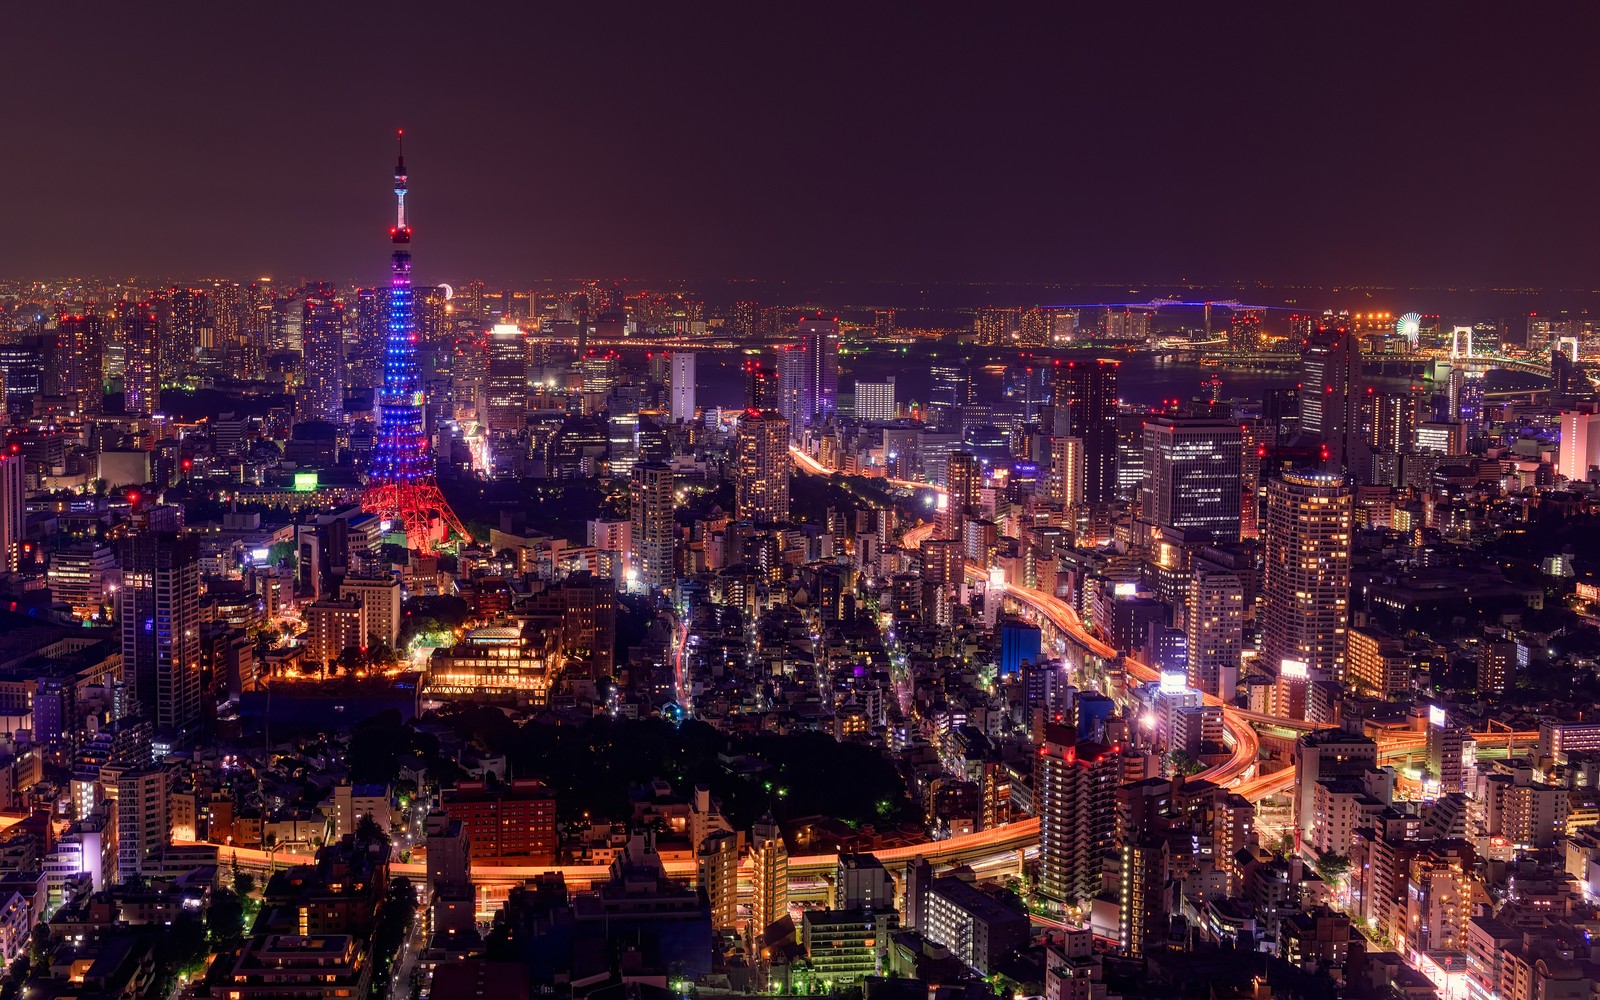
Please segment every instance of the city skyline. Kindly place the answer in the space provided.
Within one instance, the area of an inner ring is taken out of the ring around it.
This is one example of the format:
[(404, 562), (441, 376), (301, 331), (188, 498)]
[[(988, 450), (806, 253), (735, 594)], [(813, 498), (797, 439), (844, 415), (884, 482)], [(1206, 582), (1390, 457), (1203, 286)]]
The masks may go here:
[[(1556, 283), (1587, 278), (1586, 135), (1550, 154), (1526, 136), (1578, 116), (1560, 85), (1592, 74), (1580, 14), (1494, 20), (1414, 6), (1361, 18), (1290, 9), (668, 8), (428, 7), (94, 10), (18, 113), (39, 141), (0, 162), (0, 181), (25, 192), (1, 251), (43, 275), (57, 258), (233, 272), (190, 281), (0, 281), (0, 950), (0, 1000), (135, 996), (173, 1000), (706, 1000), (1174, 1000), (1593, 1000), (1600, 976), (1600, 317), (1600, 289), (1410, 283), (1521, 268)], [(1060, 273), (1185, 267), (1259, 270), (1277, 282), (1068, 283)], [(2, 73), (27, 73), (41, 15), (26, 11)], [(311, 262), (293, 281), (238, 273), (252, 256)], [(506, 278), (549, 263), (630, 276), (595, 280)], [(667, 280), (729, 265), (778, 280)], [(993, 278), (882, 281), (920, 271)]]

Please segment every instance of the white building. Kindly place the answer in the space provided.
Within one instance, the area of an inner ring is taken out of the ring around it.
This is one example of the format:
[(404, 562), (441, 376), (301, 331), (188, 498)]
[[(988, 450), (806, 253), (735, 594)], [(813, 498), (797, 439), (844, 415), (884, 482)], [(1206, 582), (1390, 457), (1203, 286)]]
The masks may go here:
[(671, 356), (670, 391), (670, 417), (675, 422), (687, 422), (693, 420), (696, 412), (696, 355), (692, 352), (673, 352)]

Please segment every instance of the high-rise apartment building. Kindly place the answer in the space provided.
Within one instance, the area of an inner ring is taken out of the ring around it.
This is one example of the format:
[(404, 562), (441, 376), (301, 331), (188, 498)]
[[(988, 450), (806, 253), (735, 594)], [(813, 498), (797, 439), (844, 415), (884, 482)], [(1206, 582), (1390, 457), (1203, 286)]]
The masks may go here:
[(712, 930), (716, 933), (733, 933), (737, 931), (738, 862), (738, 836), (730, 830), (716, 830), (704, 837), (697, 852), (697, 882), (706, 895), (711, 917)]
[(1185, 612), (1187, 669), (1187, 683), (1194, 688), (1230, 702), (1235, 692), (1243, 647), (1244, 587), (1240, 575), (1231, 569), (1198, 557), (1193, 563), (1188, 605)]
[(302, 303), (302, 341), (304, 356), (304, 404), (299, 415), (302, 419), (340, 423), (343, 419), (345, 376), (344, 338), (345, 316), (344, 304), (330, 285), (315, 285), (307, 287)]
[(1094, 361), (1070, 361), (1056, 365), (1054, 381), (1055, 404), (1059, 429), (1062, 414), (1066, 414), (1066, 433), (1084, 442), (1084, 502), (1095, 506), (1114, 499), (1117, 487), (1116, 470), (1117, 432), (1117, 380), (1119, 362), (1103, 359)]
[(1035, 765), (1035, 812), (1040, 821), (1040, 889), (1047, 897), (1061, 901), (1088, 900), (1100, 891), (1102, 869), (1115, 848), (1116, 790), (1122, 779), (1121, 761), (1116, 749), (1102, 744), (1079, 741), (1075, 727), (1048, 723)]
[(798, 325), (802, 348), (806, 352), (812, 411), (806, 417), (818, 421), (824, 421), (837, 415), (838, 376), (839, 371), (838, 356), (840, 337), (838, 319), (801, 318)]
[(160, 338), (157, 314), (149, 302), (121, 303), (118, 314), (119, 337), (122, 348), (122, 376), (124, 392), (124, 412), (136, 414), (154, 413), (160, 406), (159, 358)]
[(1055, 437), (1052, 447), (1050, 490), (1052, 499), (1070, 510), (1083, 505), (1086, 472), (1084, 444), (1082, 439), (1074, 436)]
[(1316, 816), (1314, 805), (1317, 782), (1332, 778), (1356, 778), (1377, 764), (1377, 743), (1369, 738), (1339, 729), (1302, 735), (1295, 744), (1294, 763), (1296, 768), (1293, 819), (1297, 845), (1301, 841), (1312, 843)]
[(789, 423), (782, 415), (773, 411), (747, 411), (739, 421), (735, 446), (735, 513), (740, 520), (760, 524), (783, 523), (789, 521), (789, 481), (792, 461), (789, 449)]
[(798, 437), (803, 429), (810, 421), (810, 417), (815, 408), (814, 388), (811, 381), (808, 351), (803, 343), (781, 346), (776, 353), (776, 362), (778, 401), (777, 409), (789, 423), (793, 435)]
[(751, 911), (754, 934), (758, 935), (769, 926), (788, 914), (788, 856), (782, 833), (770, 813), (755, 824), (752, 832), (751, 855), (753, 898)]
[(63, 370), (60, 374), (63, 392), (69, 397), (71, 406), (80, 414), (90, 416), (99, 414), (103, 409), (104, 389), (103, 373), (104, 331), (101, 317), (92, 313), (63, 315), (58, 318), (58, 334), (64, 359)]
[(1145, 421), (1143, 437), (1144, 471), (1142, 516), (1147, 520), (1162, 527), (1181, 529), (1197, 528), (1207, 530), (1219, 542), (1237, 542), (1240, 531), (1242, 436), (1238, 423), (1206, 416), (1162, 415)]
[(199, 579), (200, 569), (196, 540), (164, 532), (145, 532), (122, 540), (118, 546), (118, 561), (121, 571), (117, 613), (121, 638), (123, 678), (131, 685), (144, 715), (163, 731), (181, 731), (195, 726), (201, 719)]
[(669, 466), (657, 463), (646, 463), (635, 467), (631, 499), (631, 516), (632, 565), (627, 572), (631, 587), (654, 593), (670, 588), (675, 580), (673, 544), (674, 536), (673, 510), (674, 504), (673, 472)]
[(1351, 567), (1352, 500), (1349, 487), (1343, 474), (1303, 471), (1286, 473), (1268, 483), (1263, 596), (1262, 649), (1267, 668), (1277, 673), (1285, 661), (1303, 663), (1312, 680), (1344, 681)]
[(167, 319), (165, 324), (166, 341), (159, 352), (159, 380), (164, 383), (177, 381), (193, 372), (201, 349), (210, 346), (213, 339), (211, 310), (206, 291), (197, 289), (174, 287), (167, 292), (165, 304)]
[(670, 356), (669, 412), (673, 422), (688, 422), (693, 420), (697, 411), (696, 396), (696, 355), (692, 352), (674, 351)]
[(171, 772), (163, 766), (151, 764), (125, 771), (118, 777), (116, 809), (117, 825), (118, 878), (123, 881), (131, 880), (149, 870), (150, 858), (168, 845), (171, 832)]

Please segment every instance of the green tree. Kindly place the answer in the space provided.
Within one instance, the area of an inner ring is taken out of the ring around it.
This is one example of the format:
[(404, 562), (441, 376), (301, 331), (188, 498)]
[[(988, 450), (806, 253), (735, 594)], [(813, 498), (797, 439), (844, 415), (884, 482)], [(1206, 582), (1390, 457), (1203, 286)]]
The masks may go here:
[(1341, 881), (1348, 875), (1351, 868), (1351, 862), (1348, 857), (1333, 851), (1323, 851), (1318, 853), (1313, 865), (1319, 876), (1326, 882), (1331, 884)]
[(348, 675), (354, 674), (362, 665), (365, 658), (360, 648), (356, 646), (346, 646), (337, 656), (331, 667), (330, 673), (342, 671)]
[(206, 926), (210, 941), (213, 947), (241, 939), (244, 929), (244, 909), (241, 897), (229, 889), (218, 889), (213, 892), (205, 914)]

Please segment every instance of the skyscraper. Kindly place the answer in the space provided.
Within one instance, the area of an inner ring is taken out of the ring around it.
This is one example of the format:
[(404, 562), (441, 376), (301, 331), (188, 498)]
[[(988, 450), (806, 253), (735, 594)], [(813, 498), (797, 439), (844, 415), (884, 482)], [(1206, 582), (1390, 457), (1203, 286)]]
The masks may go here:
[(781, 410), (779, 383), (777, 373), (757, 360), (751, 359), (744, 362), (743, 370), (745, 375), (745, 408), (758, 410), (777, 409)]
[(673, 516), (674, 494), (672, 469), (665, 464), (645, 463), (635, 467), (631, 499), (633, 564), (628, 574), (633, 586), (651, 593), (658, 593), (672, 586), (675, 578), (673, 544)]
[(1299, 398), (1300, 431), (1305, 436), (1319, 441), (1326, 447), (1328, 468), (1350, 472), (1360, 444), (1362, 396), (1361, 360), (1359, 339), (1348, 328), (1323, 326), (1314, 331), (1305, 342), (1302, 354), (1302, 371)]
[(805, 416), (816, 421), (825, 421), (837, 414), (839, 326), (838, 319), (802, 318), (799, 327), (802, 349), (806, 352), (811, 404), (812, 410)]
[(24, 459), (21, 455), (11, 454), (0, 456), (0, 572), (15, 572), (19, 564), (19, 549), (24, 535), (25, 523)]
[(70, 398), (72, 407), (84, 415), (98, 415), (103, 408), (104, 388), (103, 374), (104, 332), (101, 317), (92, 313), (80, 314), (64, 314), (58, 318), (58, 332), (66, 361), (61, 375), (63, 392)]
[(159, 334), (157, 314), (148, 302), (123, 303), (118, 316), (123, 357), (122, 374), (124, 393), (124, 412), (132, 414), (149, 414), (155, 412), (160, 404), (158, 371), (159, 355)]
[(1218, 542), (1233, 542), (1239, 539), (1240, 519), (1242, 440), (1240, 426), (1233, 421), (1201, 416), (1162, 415), (1144, 422), (1144, 449), (1143, 517), (1154, 524), (1175, 529), (1201, 528), (1207, 530)]
[(1285, 662), (1300, 664), (1313, 680), (1343, 681), (1351, 569), (1352, 498), (1343, 474), (1303, 471), (1286, 473), (1267, 484), (1262, 655), (1269, 670), (1281, 673)]
[(1055, 405), (1058, 416), (1066, 414), (1065, 433), (1083, 440), (1084, 446), (1084, 502), (1095, 506), (1114, 500), (1116, 489), (1116, 454), (1117, 378), (1119, 363), (1113, 360), (1101, 359), (1094, 361), (1071, 361), (1059, 364), (1055, 372)]
[(300, 412), (301, 419), (341, 423), (344, 411), (345, 363), (344, 350), (344, 307), (331, 286), (319, 284), (307, 287), (302, 303), (302, 338), (305, 378), (305, 403)]
[(783, 523), (789, 521), (789, 483), (792, 461), (789, 451), (789, 427), (787, 421), (777, 412), (747, 410), (739, 420), (735, 448), (735, 514), (741, 520), (759, 524)]
[(489, 335), (489, 354), (486, 383), (486, 424), (489, 434), (517, 435), (527, 426), (528, 395), (528, 365), (526, 336), (515, 323), (502, 323), (494, 326)]
[(692, 352), (673, 351), (670, 356), (671, 371), (670, 376), (670, 416), (673, 422), (688, 422), (694, 419), (696, 411), (696, 355)]
[(1052, 445), (1052, 457), (1050, 486), (1051, 498), (1066, 508), (1075, 509), (1083, 504), (1086, 469), (1083, 442), (1081, 438), (1069, 436), (1055, 438)]
[(118, 563), (121, 573), (117, 612), (121, 638), (123, 678), (131, 684), (143, 713), (160, 729), (174, 733), (195, 726), (201, 719), (199, 573), (198, 545), (194, 539), (163, 532), (146, 532), (121, 540), (118, 546)]
[(1040, 820), (1040, 891), (1049, 898), (1062, 901), (1088, 900), (1100, 891), (1102, 869), (1115, 848), (1116, 788), (1120, 782), (1121, 766), (1116, 749), (1102, 744), (1078, 741), (1076, 729), (1065, 724), (1047, 724), (1035, 767), (1036, 789), (1035, 810)]
[(166, 341), (159, 353), (159, 379), (164, 383), (176, 381), (192, 372), (202, 346), (208, 346), (212, 338), (212, 319), (207, 293), (197, 289), (176, 287), (169, 289), (166, 298), (167, 321), (165, 325)]
[(776, 357), (778, 396), (777, 409), (789, 423), (792, 435), (798, 437), (808, 422), (816, 404), (810, 374), (809, 354), (803, 344), (792, 344), (779, 347)]

